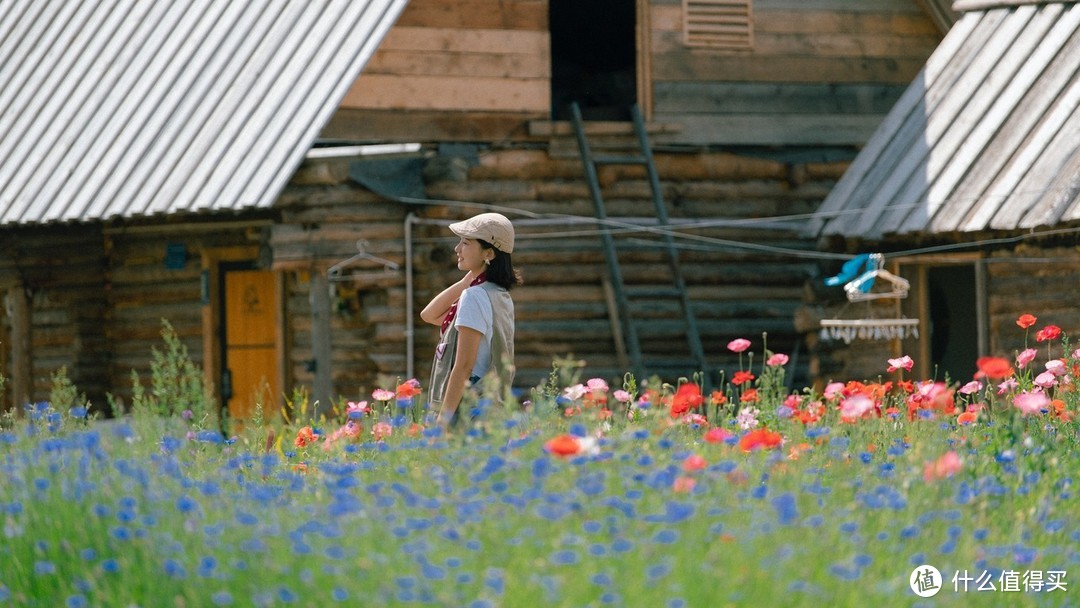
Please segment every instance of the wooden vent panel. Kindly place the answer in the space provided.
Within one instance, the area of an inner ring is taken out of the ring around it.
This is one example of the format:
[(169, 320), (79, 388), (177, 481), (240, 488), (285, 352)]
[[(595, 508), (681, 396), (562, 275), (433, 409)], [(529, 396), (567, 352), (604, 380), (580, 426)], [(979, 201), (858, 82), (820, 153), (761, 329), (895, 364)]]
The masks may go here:
[(752, 43), (752, 17), (751, 0), (682, 0), (684, 44), (688, 46), (735, 50), (750, 50)]

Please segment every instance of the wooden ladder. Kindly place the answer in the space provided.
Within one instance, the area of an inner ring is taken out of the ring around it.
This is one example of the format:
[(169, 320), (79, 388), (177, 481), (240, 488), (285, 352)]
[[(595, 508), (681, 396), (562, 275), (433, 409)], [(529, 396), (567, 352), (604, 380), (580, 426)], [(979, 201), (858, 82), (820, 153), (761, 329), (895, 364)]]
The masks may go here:
[[(631, 369), (640, 381), (647, 378), (647, 373), (659, 373), (663, 371), (684, 375), (697, 371), (707, 372), (706, 361), (695, 316), (681, 269), (678, 252), (670, 226), (667, 210), (641, 112), (636, 104), (630, 108), (637, 142), (637, 153), (613, 156), (594, 155), (587, 139), (580, 108), (576, 102), (571, 105), (573, 125), (591, 196), (593, 200), (610, 281), (609, 313), (614, 322), (616, 344), (621, 355), (628, 358)], [(660, 245), (665, 252), (670, 272), (670, 286), (629, 288), (624, 282), (617, 248), (612, 232), (612, 226), (623, 228), (630, 226), (609, 217), (598, 178), (598, 168), (602, 165), (640, 165), (646, 168), (656, 215), (656, 227), (662, 238)], [(686, 338), (691, 357), (690, 361), (648, 362), (643, 358), (639, 329), (630, 300), (677, 299), (683, 316)]]

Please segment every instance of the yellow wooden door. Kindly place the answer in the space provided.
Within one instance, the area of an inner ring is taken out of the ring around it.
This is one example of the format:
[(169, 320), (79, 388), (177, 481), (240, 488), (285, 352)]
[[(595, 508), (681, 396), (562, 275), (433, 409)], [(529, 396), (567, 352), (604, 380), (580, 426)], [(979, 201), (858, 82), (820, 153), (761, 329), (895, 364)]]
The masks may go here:
[(230, 417), (235, 420), (250, 419), (257, 403), (262, 404), (265, 416), (275, 411), (280, 388), (276, 386), (275, 303), (274, 277), (272, 272), (259, 270), (229, 270), (224, 273), (224, 318), (225, 333), (224, 364), (231, 382), (231, 396), (227, 404)]

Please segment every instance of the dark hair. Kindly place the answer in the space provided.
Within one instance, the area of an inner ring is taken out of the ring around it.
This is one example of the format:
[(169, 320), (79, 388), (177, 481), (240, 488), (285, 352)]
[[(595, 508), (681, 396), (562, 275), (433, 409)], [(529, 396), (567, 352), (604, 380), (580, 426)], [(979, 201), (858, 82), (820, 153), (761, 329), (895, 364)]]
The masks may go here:
[(489, 249), (493, 250), (495, 254), (493, 259), (487, 266), (485, 271), (487, 280), (509, 290), (523, 282), (519, 272), (513, 267), (512, 262), (511, 255), (496, 248), (488, 242), (477, 238), (477, 242), (481, 245), (482, 249)]

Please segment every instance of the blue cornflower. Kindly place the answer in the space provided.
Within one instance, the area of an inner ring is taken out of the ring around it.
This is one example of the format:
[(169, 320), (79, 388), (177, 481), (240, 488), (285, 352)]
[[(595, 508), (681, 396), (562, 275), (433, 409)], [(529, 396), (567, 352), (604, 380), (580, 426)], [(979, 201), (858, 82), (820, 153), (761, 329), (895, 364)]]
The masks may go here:
[(670, 573), (671, 569), (670, 565), (666, 563), (660, 563), (658, 564), (653, 564), (646, 569), (646, 575), (650, 582), (665, 577)]
[(163, 568), (167, 576), (178, 579), (184, 579), (187, 575), (186, 570), (180, 562), (170, 558), (164, 561)]
[(505, 590), (505, 572), (500, 568), (490, 567), (485, 570), (484, 577), (484, 585), (496, 594), (501, 596)]
[(785, 493), (776, 496), (770, 501), (777, 514), (778, 522), (781, 525), (789, 525), (796, 522), (798, 518), (798, 511), (796, 497), (790, 493)]
[(560, 565), (572, 565), (579, 562), (579, 557), (576, 551), (570, 550), (561, 550), (552, 554), (550, 558), (550, 562)]
[(186, 495), (183, 495), (178, 498), (176, 502), (176, 508), (183, 513), (188, 513), (197, 510), (199, 506), (198, 502)]

